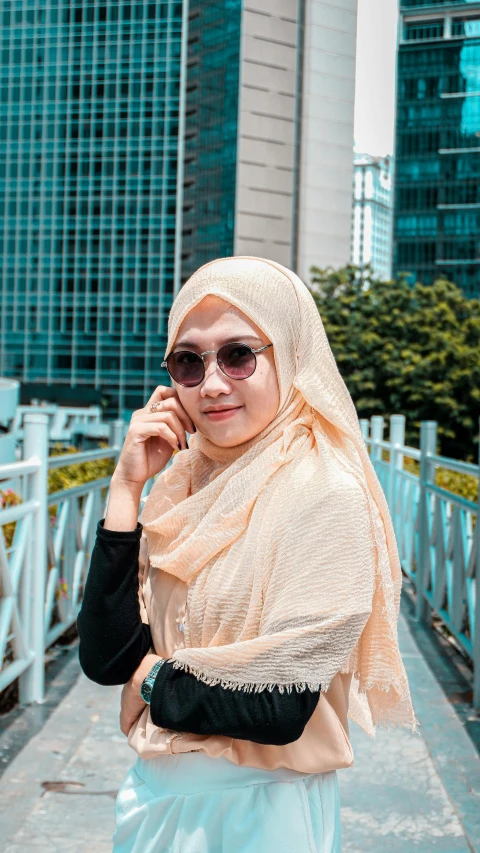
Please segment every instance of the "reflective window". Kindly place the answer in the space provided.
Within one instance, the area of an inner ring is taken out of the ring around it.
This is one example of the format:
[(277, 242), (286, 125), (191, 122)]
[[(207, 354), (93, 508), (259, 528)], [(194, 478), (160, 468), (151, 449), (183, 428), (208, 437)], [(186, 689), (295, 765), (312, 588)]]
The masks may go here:
[(480, 37), (480, 18), (474, 19), (462, 19), (454, 18), (452, 21), (452, 35), (455, 36), (476, 37)]
[(405, 41), (417, 40), (425, 40), (439, 38), (443, 38), (443, 18), (437, 21), (419, 22), (409, 22), (405, 23), (403, 37)]
[(217, 257), (233, 255), (237, 133), (241, 0), (189, 0), (188, 70), (186, 105), (187, 127), (185, 145), (182, 258), (182, 282), (200, 266)]
[(125, 413), (144, 404), (156, 385), (169, 379), (160, 369), (166, 343), (166, 321), (172, 300), (175, 247), (182, 4), (173, 0), (137, 0), (133, 3), (78, 0), (2, 0), (0, 36), (0, 202), (7, 215), (2, 224), (0, 265), (4, 283), (2, 313), (8, 316), (8, 330), (0, 341), (0, 374), (18, 377), (26, 381), (99, 389), (107, 404), (107, 415)]
[(450, 6), (458, 4), (459, 5), (466, 5), (471, 2), (474, 3), (478, 0), (400, 0), (400, 5), (401, 9), (418, 8), (429, 6), (427, 7), (438, 6)]
[(396, 149), (396, 181), (394, 227), (394, 269), (407, 271), (429, 284), (441, 273), (453, 280), (469, 295), (480, 296), (480, 208), (480, 53), (480, 39), (468, 37), (465, 32), (464, 37), (418, 45), (414, 43), (402, 44), (399, 50), (398, 67)]

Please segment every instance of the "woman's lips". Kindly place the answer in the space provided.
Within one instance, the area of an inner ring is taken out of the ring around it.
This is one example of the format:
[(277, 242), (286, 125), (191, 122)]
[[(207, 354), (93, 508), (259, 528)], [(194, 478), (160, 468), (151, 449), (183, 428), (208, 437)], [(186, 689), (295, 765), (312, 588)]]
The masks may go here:
[(221, 421), (226, 420), (232, 417), (239, 412), (242, 407), (240, 405), (239, 407), (231, 408), (218, 411), (211, 411), (203, 413), (206, 417), (212, 421)]

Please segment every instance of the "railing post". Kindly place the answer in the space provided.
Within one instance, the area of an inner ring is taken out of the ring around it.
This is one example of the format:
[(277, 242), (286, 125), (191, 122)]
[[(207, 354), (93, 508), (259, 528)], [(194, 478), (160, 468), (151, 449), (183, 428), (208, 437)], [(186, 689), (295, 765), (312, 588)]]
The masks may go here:
[(373, 463), (378, 460), (382, 460), (382, 447), (375, 443), (383, 440), (384, 426), (384, 420), (383, 416), (372, 416), (371, 421), (371, 458)]
[(37, 501), (39, 505), (34, 515), (31, 542), (28, 554), (31, 600), (31, 622), (28, 635), (29, 649), (34, 656), (31, 666), (20, 676), (20, 703), (40, 702), (44, 701), (45, 669), (45, 599), (47, 575), (48, 468), (48, 414), (39, 412), (33, 413), (26, 412), (24, 418), (24, 447), (23, 454), (25, 460), (35, 457), (40, 461), (40, 468), (32, 477), (29, 497)]
[(124, 429), (125, 425), (123, 419), (117, 419), (112, 422), (111, 427), (111, 442), (113, 447), (118, 448), (118, 454), (119, 456), (124, 442)]
[(368, 419), (359, 419), (359, 423), (362, 436), (365, 442), (366, 441), (367, 441), (369, 437), (369, 428), (370, 424)]
[(404, 457), (402, 452), (395, 449), (396, 445), (405, 445), (405, 415), (392, 415), (390, 419), (389, 441), (390, 445), (390, 472), (388, 496), (388, 501), (390, 512), (395, 523), (394, 515), (395, 509), (394, 505), (395, 499), (396, 471), (403, 470), (403, 465)]
[(416, 571), (416, 620), (422, 623), (428, 623), (431, 615), (429, 605), (425, 598), (430, 556), (429, 528), (428, 519), (428, 499), (427, 488), (428, 484), (434, 481), (435, 465), (430, 461), (429, 456), (436, 453), (437, 427), (437, 421), (422, 421), (420, 433), (420, 453), (421, 451), (419, 485), (420, 489), (419, 500), (419, 524), (418, 549)]
[(479, 473), (478, 496), (477, 515), (475, 529), (477, 551), (476, 556), (476, 566), (475, 587), (476, 591), (475, 604), (475, 621), (473, 641), (473, 659), (474, 681), (474, 691), (473, 702), (475, 710), (480, 711), (480, 417), (479, 419), (479, 446), (478, 451)]

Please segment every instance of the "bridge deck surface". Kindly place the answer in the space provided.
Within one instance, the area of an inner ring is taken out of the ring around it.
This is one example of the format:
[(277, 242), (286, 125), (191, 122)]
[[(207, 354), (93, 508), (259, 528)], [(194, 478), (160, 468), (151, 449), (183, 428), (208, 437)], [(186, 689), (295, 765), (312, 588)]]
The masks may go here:
[[(342, 802), (343, 853), (454, 853), (458, 851), (480, 853), (480, 761), (477, 751), (414, 641), (403, 615), (399, 627), (401, 647), (410, 682), (414, 705), (422, 728), (416, 735), (405, 729), (379, 731), (374, 741), (353, 725), (351, 733), (355, 754), (355, 766), (339, 772)], [(0, 780), (0, 850), (10, 853), (111, 853), (111, 838), (114, 822), (114, 801), (117, 789), (135, 757), (118, 728), (119, 688), (100, 688), (81, 676), (42, 727), (12, 761)]]

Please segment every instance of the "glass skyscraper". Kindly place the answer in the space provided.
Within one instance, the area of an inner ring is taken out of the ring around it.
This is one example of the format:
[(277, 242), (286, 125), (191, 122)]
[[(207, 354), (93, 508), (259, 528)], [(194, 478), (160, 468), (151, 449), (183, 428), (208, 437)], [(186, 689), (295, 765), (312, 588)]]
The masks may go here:
[(200, 266), (213, 258), (231, 256), (234, 252), (234, 222), (237, 152), (239, 75), (240, 71), (240, 29), (242, 4), (241, 0), (190, 0), (189, 5), (186, 104), (186, 124), (184, 162), (183, 236), (181, 273), (182, 283)]
[(394, 232), (394, 270), (405, 271), (427, 284), (442, 276), (452, 279), (470, 296), (480, 296), (480, 4), (450, 0), (401, 0), (400, 33), (397, 86), (396, 167)]
[(160, 364), (164, 354), (166, 321), (174, 289), (174, 266), (178, 224), (177, 203), (181, 202), (178, 150), (182, 38), (182, 3), (169, 0), (122, 2), (75, 0), (3, 0), (2, 9), (0, 87), (0, 200), (3, 223), (2, 247), (0, 372), (30, 383), (48, 384), (73, 388), (73, 397), (84, 388), (101, 388), (110, 415), (139, 407), (161, 378)]
[(30, 395), (58, 402), (107, 401), (107, 416), (127, 415), (143, 404), (157, 384), (170, 382), (160, 365), (165, 351), (167, 318), (174, 294), (195, 269), (216, 257), (244, 254), (270, 258), (295, 269), (307, 280), (310, 266), (339, 265), (348, 261), (350, 240), (356, 3), (343, 0), (255, 0), (254, 5), (235, 0), (2, 0), (0, 23), (0, 200), (1, 210), (0, 375), (20, 379)]

